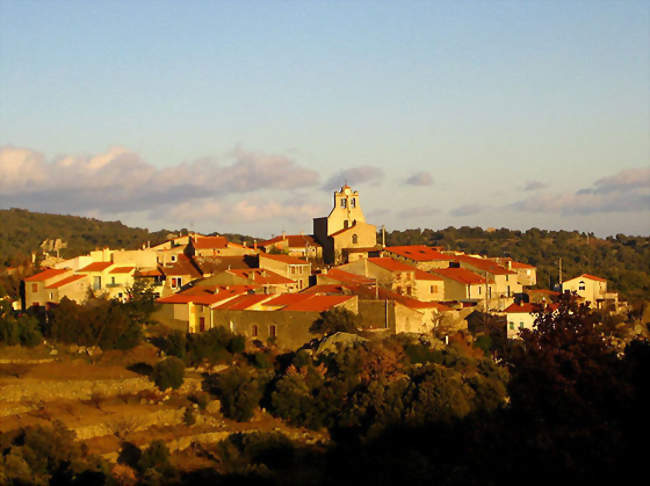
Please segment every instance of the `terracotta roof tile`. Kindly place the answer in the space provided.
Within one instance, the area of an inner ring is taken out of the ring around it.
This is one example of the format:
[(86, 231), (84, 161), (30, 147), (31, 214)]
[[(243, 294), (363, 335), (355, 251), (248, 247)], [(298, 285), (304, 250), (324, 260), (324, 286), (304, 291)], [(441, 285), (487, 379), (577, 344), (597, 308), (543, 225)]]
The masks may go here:
[(44, 281), (51, 278), (61, 274), (69, 271), (69, 269), (57, 269), (51, 268), (53, 269), (47, 269), (41, 272), (31, 276), (25, 279), (26, 282)]
[(255, 305), (271, 298), (272, 296), (261, 294), (252, 294), (248, 295), (242, 295), (235, 298), (225, 303), (215, 307), (215, 309), (222, 310), (245, 310)]
[(368, 262), (372, 263), (383, 268), (392, 272), (414, 272), (416, 269), (412, 266), (402, 262), (400, 262), (389, 257), (371, 257), (373, 258), (368, 258)]
[(484, 258), (479, 258), (466, 255), (455, 255), (452, 259), (460, 263), (464, 263), (473, 267), (481, 271), (487, 272), (493, 275), (497, 275), (516, 274), (516, 272), (509, 271), (504, 267), (491, 260)]
[(579, 277), (590, 279), (596, 281), (605, 282), (608, 281), (604, 278), (596, 276), (589, 274), (584, 273)]
[[(431, 271), (443, 277), (465, 284), (481, 284), (485, 283), (485, 278), (469, 270), (461, 268), (447, 268), (443, 269), (436, 269)], [(488, 283), (492, 283), (492, 281), (488, 279)]]
[(268, 240), (262, 242), (258, 245), (262, 247), (267, 247), (286, 240), (288, 248), (304, 248), (308, 246), (311, 247), (320, 247), (321, 245), (310, 235), (286, 235), (284, 236), (280, 235)]
[(324, 278), (325, 277), (345, 283), (359, 285), (365, 285), (372, 284), (376, 281), (374, 279), (350, 273), (337, 268), (333, 268), (322, 274)]
[(233, 269), (226, 271), (229, 273), (246, 279), (259, 285), (270, 284), (295, 284), (295, 281), (284, 277), (276, 273), (266, 269), (257, 269)]
[(228, 247), (228, 241), (225, 237), (221, 236), (199, 236), (192, 238), (192, 243), (195, 249), (220, 249)]
[(319, 312), (327, 311), (336, 306), (344, 303), (354, 298), (354, 296), (326, 296), (314, 295), (309, 298), (288, 305), (280, 310), (285, 311)]
[(398, 246), (386, 247), (385, 250), (394, 254), (417, 261), (446, 261), (451, 259), (450, 255), (445, 255), (436, 249), (423, 245), (409, 245), (405, 246)]
[(112, 265), (114, 264), (111, 262), (94, 262), (78, 270), (78, 272), (101, 272)]
[(287, 255), (281, 255), (264, 253), (260, 253), (259, 256), (260, 259), (265, 258), (276, 261), (288, 264), (295, 265), (309, 265), (309, 262)]
[(135, 268), (136, 267), (117, 267), (108, 272), (111, 274), (128, 274), (132, 272)]

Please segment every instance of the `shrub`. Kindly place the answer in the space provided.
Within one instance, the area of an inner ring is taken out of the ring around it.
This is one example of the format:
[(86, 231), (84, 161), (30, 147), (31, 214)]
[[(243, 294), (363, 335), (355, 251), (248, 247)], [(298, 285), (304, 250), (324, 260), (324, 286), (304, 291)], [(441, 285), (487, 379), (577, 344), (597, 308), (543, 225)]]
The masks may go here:
[(147, 449), (143, 451), (137, 464), (139, 472), (144, 473), (150, 470), (156, 470), (163, 473), (171, 468), (170, 459), (170, 453), (164, 442), (160, 440), (153, 440)]
[(310, 328), (310, 332), (320, 334), (330, 334), (338, 332), (342, 332), (357, 333), (359, 326), (359, 318), (357, 315), (346, 309), (333, 308), (334, 309), (321, 313), (319, 318), (315, 321)]
[(209, 392), (217, 396), (221, 402), (221, 409), (224, 416), (239, 421), (248, 421), (252, 416), (262, 397), (262, 385), (248, 368), (231, 368), (219, 374), (210, 376), (206, 381), (206, 387)]
[(182, 385), (184, 377), (184, 370), (185, 366), (182, 360), (175, 357), (169, 357), (157, 363), (153, 370), (151, 377), (152, 379), (160, 390), (164, 390), (168, 388), (177, 389)]
[(185, 425), (190, 426), (194, 425), (196, 422), (196, 418), (193, 411), (191, 407), (186, 407), (183, 416), (183, 421)]

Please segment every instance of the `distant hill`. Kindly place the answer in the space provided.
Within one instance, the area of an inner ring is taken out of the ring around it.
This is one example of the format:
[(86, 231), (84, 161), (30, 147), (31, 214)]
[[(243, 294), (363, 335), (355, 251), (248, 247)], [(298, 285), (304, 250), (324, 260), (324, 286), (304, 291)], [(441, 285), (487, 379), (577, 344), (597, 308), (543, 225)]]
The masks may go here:
[(92, 218), (34, 212), (13, 208), (8, 210), (0, 210), (0, 266), (11, 266), (29, 259), (33, 251), (39, 251), (42, 241), (60, 239), (68, 245), (60, 250), (61, 257), (70, 257), (85, 253), (96, 248), (107, 246), (113, 248), (136, 249), (148, 241), (153, 243), (164, 241), (169, 232), (165, 230), (152, 232), (146, 229), (129, 227), (118, 221), (102, 221)]
[(620, 234), (603, 239), (590, 234), (573, 231), (550, 231), (533, 228), (524, 232), (502, 228), (492, 231), (486, 231), (477, 227), (447, 228), (442, 230), (420, 229), (386, 232), (386, 245), (423, 244), (494, 256), (509, 256), (517, 260), (537, 266), (538, 286), (547, 289), (558, 281), (558, 260), (562, 258), (563, 275), (565, 279), (584, 273), (594, 274), (609, 279), (609, 288), (618, 291), (629, 298), (650, 298), (650, 236), (628, 236)]

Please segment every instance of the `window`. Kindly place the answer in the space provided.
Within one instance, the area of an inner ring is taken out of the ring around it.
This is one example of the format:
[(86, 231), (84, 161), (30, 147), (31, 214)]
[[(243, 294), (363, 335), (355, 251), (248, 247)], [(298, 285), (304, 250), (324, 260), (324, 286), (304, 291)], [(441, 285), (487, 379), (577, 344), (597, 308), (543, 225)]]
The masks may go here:
[(506, 282), (509, 281), (509, 274), (506, 274), (505, 278)]
[(49, 292), (49, 300), (52, 301), (53, 299), (53, 292)]
[(183, 286), (182, 285), (182, 281), (181, 277), (172, 277), (171, 282), (171, 288), (175, 288)]
[(585, 282), (584, 281), (580, 281), (579, 284), (579, 290), (584, 291), (586, 288)]
[(112, 276), (111, 279), (111, 285), (115, 285), (116, 283), (116, 281), (114, 276)]
[(481, 295), (482, 291), (482, 287), (479, 286), (478, 289), (478, 295)]
[(33, 283), (32, 286), (32, 292), (38, 292), (38, 285), (37, 283)]
[(277, 336), (277, 332), (276, 327), (275, 325), (271, 325), (269, 331), (269, 335), (271, 338), (275, 338)]
[(507, 287), (507, 297), (510, 297), (511, 293), (511, 289), (509, 284)]
[(514, 330), (515, 329), (515, 325), (514, 322), (510, 321), (512, 322), (509, 322), (509, 326), (510, 330)]
[(97, 290), (101, 289), (101, 276), (95, 276), (93, 279), (93, 290)]
[(199, 330), (200, 332), (204, 332), (205, 330), (205, 317), (200, 317), (199, 320)]
[(358, 243), (358, 236), (357, 234), (353, 234), (352, 237), (352, 244), (357, 245)]
[(349, 222), (350, 221), (346, 220), (344, 222), (344, 229), (347, 229), (349, 226)]
[(258, 335), (258, 327), (257, 325), (253, 325), (252, 328), (252, 335), (253, 337), (257, 337)]
[(519, 328), (522, 329), (524, 329), (524, 322), (520, 322), (519, 324)]
[(341, 198), (341, 206), (342, 208), (346, 208), (347, 206), (347, 200), (345, 198)]
[(172, 262), (176, 262), (177, 258), (176, 255), (171, 255), (171, 260)]
[(351, 200), (351, 207), (354, 208), (356, 207), (356, 200), (357, 199), (353, 198)]

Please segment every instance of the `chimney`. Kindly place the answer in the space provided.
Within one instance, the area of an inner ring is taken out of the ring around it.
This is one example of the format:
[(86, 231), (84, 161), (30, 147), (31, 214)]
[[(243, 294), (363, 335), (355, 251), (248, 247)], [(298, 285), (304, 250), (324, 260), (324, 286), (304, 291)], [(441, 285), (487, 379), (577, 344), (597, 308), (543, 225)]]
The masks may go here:
[(253, 248), (256, 249), (257, 249), (257, 241), (258, 240), (254, 239), (253, 244)]
[(286, 240), (286, 231), (282, 231), (282, 239), (285, 240)]

